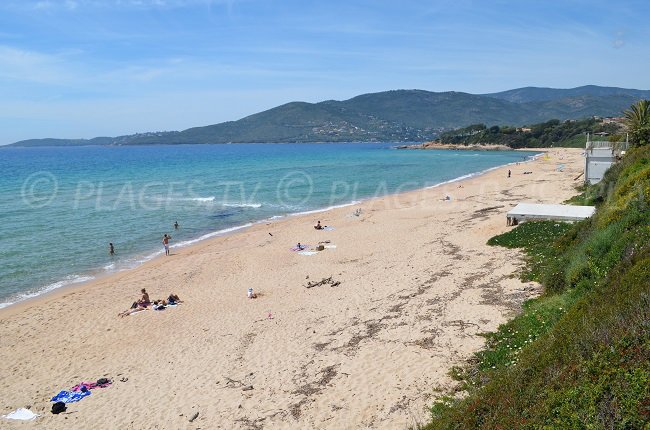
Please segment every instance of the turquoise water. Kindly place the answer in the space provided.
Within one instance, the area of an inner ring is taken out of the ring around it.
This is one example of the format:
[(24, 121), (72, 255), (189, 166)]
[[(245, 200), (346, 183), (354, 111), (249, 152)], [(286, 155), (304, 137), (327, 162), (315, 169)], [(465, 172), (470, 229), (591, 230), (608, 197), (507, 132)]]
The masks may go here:
[[(98, 275), (134, 267), (160, 254), (162, 233), (172, 234), (174, 246), (185, 246), (197, 240), (236, 229), (263, 220), (345, 204), (371, 197), (433, 185), (498, 166), (523, 160), (521, 152), (421, 151), (400, 151), (392, 149), (390, 144), (238, 144), (128, 147), (27, 148), (0, 148), (0, 307), (69, 284), (89, 280)], [(114, 243), (116, 255), (109, 256), (108, 242)], [(176, 220), (181, 225), (177, 231), (172, 227)]]

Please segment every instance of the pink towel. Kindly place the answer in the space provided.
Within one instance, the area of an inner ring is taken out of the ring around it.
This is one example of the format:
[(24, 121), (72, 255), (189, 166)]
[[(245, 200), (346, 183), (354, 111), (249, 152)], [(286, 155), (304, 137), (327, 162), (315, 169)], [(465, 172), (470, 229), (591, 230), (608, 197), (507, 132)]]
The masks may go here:
[(75, 386), (71, 388), (71, 391), (81, 391), (82, 387), (84, 387), (88, 390), (91, 390), (97, 388), (102, 388), (107, 387), (111, 384), (110, 380), (108, 383), (102, 384), (97, 384), (96, 382), (88, 381), (82, 381), (82, 382)]

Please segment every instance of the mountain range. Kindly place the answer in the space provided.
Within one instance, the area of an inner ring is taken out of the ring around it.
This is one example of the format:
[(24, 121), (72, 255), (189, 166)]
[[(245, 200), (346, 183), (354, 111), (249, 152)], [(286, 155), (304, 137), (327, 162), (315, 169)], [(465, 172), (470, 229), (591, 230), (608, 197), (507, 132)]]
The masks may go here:
[(640, 99), (650, 99), (650, 91), (589, 85), (570, 89), (528, 87), (488, 94), (472, 94), (460, 92), (432, 92), (421, 90), (396, 90), (360, 95), (345, 101), (330, 100), (317, 103), (291, 102), (241, 119), (179, 131), (150, 132), (114, 137), (98, 137), (91, 139), (33, 139), (16, 142), (13, 146), (135, 145), (160, 144), (253, 143), (329, 142), (418, 141), (433, 140), (442, 132), (474, 124), (522, 126), (554, 119), (579, 119), (595, 116), (621, 116), (623, 111)]

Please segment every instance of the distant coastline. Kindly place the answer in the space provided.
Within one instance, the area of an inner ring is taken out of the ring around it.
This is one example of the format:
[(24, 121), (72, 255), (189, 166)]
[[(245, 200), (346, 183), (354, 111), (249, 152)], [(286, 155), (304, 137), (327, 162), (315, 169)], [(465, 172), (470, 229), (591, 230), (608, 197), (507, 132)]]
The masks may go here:
[(466, 145), (458, 144), (445, 144), (438, 142), (433, 141), (429, 142), (425, 142), (421, 144), (401, 145), (397, 146), (396, 149), (425, 150), (460, 150), (483, 151), (511, 151), (514, 149), (505, 145), (491, 144), (483, 144), (485, 145), (477, 144)]

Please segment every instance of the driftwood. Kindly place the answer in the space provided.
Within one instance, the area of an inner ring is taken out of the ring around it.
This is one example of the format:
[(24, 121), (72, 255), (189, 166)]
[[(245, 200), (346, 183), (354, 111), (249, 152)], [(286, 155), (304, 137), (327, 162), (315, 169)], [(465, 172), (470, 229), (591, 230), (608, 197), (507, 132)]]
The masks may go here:
[(235, 380), (228, 377), (224, 376), (227, 382), (226, 381), (225, 387), (232, 388), (237, 388), (244, 387), (246, 384), (239, 380)]
[(460, 327), (462, 331), (463, 330), (468, 327), (471, 326), (475, 326), (480, 329), (480, 327), (478, 324), (461, 320), (454, 320), (444, 323), (443, 324), (443, 325), (450, 326), (455, 326)]
[(309, 281), (305, 287), (307, 288), (311, 288), (320, 286), (325, 285), (330, 285), (331, 287), (335, 287), (339, 285), (340, 285), (340, 281), (334, 281), (331, 276), (327, 278), (323, 278), (321, 281), (315, 282), (313, 282)]

